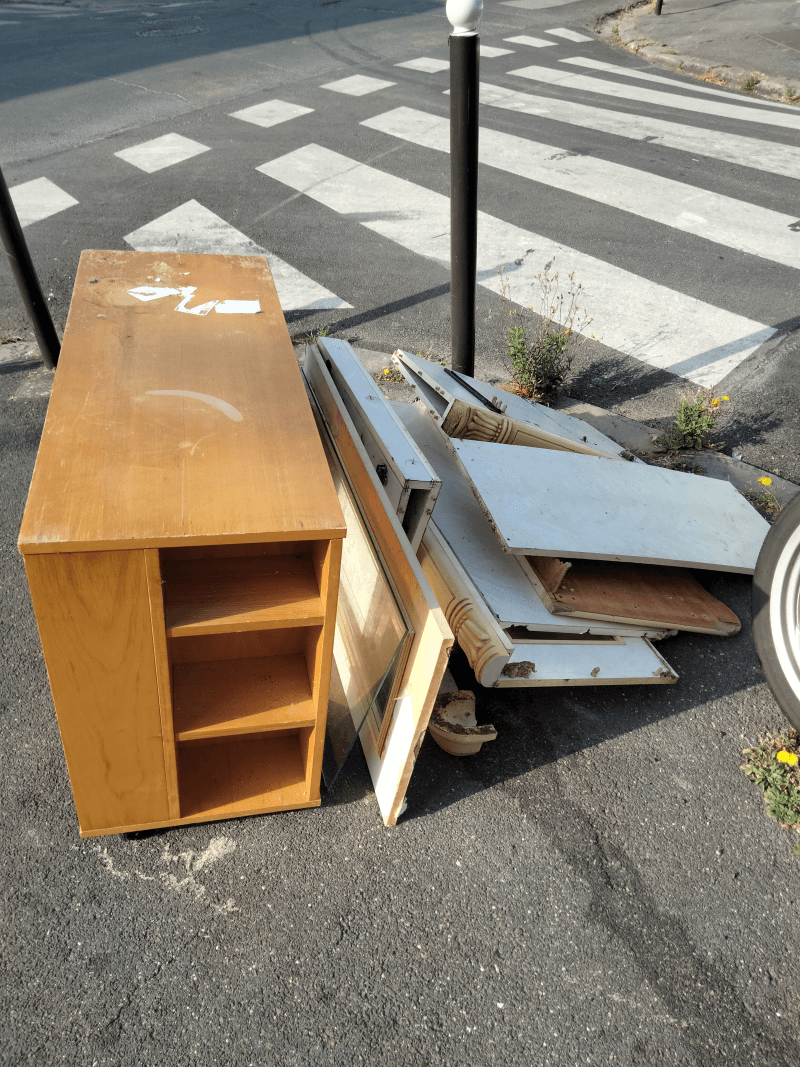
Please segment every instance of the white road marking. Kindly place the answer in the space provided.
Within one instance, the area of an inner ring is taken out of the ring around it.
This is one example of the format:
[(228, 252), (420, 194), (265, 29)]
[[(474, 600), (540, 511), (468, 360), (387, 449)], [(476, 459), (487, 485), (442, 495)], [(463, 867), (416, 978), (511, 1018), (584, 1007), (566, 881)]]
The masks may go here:
[(434, 73), (449, 69), (450, 65), (448, 61), (425, 57), (424, 57), (395, 64), (395, 66), (430, 73)]
[(548, 84), (557, 84), (566, 88), (642, 103), (647, 103), (702, 114), (800, 130), (800, 115), (756, 110), (736, 104), (702, 98), (692, 98), (649, 88), (645, 86), (621, 84), (586, 75), (574, 74), (557, 69), (533, 65), (509, 72), (509, 74)]
[(42, 177), (12, 187), (9, 191), (21, 225), (23, 227), (44, 219), (78, 204), (78, 201), (46, 178)]
[(276, 99), (274, 99), (236, 111), (229, 116), (267, 128), (306, 114), (312, 113), (314, 109)]
[(353, 96), (362, 96), (392, 86), (396, 83), (360, 75), (355, 75), (344, 79), (322, 85), (321, 88), (326, 89)]
[(507, 43), (512, 43), (539, 48), (556, 46), (557, 42), (525, 35), (522, 35), (504, 39)]
[[(677, 90), (681, 90), (719, 96), (733, 103), (737, 103), (737, 96), (734, 90), (723, 90), (704, 85), (695, 84), (637, 69), (614, 64), (586, 57), (560, 58), (560, 62), (615, 74), (623, 76), (667, 85)], [(795, 105), (755, 98), (753, 102), (760, 106), (774, 107), (797, 112)]]
[(643, 140), (689, 153), (703, 155), (793, 178), (800, 177), (800, 148), (736, 134), (724, 133), (651, 117), (613, 111), (567, 100), (537, 96), (481, 82), (480, 89), (481, 104), (542, 117), (623, 137)]
[[(800, 235), (789, 228), (797, 222), (796, 218), (664, 177), (592, 156), (580, 155), (514, 135), (481, 127), (479, 139), (479, 159), (481, 163), (621, 210), (773, 262), (800, 270)], [(447, 119), (407, 107), (401, 107), (366, 120), (361, 124), (418, 145), (444, 152), (450, 151), (450, 125)]]
[[(588, 330), (609, 347), (710, 388), (774, 334), (774, 329), (668, 288), (479, 211), (478, 226), (477, 282), (498, 294), (508, 288), (511, 300), (528, 307), (538, 291), (537, 275), (548, 265), (565, 279), (571, 270), (583, 287), (581, 299), (593, 321)], [(449, 268), (450, 259), (450, 203), (447, 197), (401, 178), (390, 175), (312, 143), (260, 166), (258, 170), (409, 250)]]
[(349, 308), (351, 305), (283, 260), (269, 252), (195, 200), (191, 200), (125, 236), (124, 241), (137, 251), (175, 251), (187, 253), (242, 255), (258, 255), (267, 257), (283, 311)]
[(547, 30), (544, 32), (565, 39), (569, 41), (578, 43), (583, 42), (591, 42), (596, 39), (567, 28), (560, 27)]
[(541, 10), (566, 5), (575, 2), (575, 0), (501, 0), (501, 6), (509, 6), (526, 10)]
[(210, 148), (179, 134), (170, 133), (114, 153), (115, 156), (147, 173), (151, 173), (179, 163), (210, 150)]
[(514, 50), (510, 50), (481, 44), (479, 47), (480, 56), (484, 58), (493, 58), (509, 54), (513, 54)]

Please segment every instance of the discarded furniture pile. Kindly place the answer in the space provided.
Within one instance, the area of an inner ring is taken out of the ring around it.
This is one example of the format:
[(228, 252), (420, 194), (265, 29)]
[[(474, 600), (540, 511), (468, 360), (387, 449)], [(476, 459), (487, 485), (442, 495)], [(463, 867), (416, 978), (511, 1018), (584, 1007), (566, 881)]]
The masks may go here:
[[(420, 569), (481, 686), (499, 687), (675, 683), (678, 676), (651, 642), (683, 630), (721, 637), (739, 632), (737, 615), (708, 592), (690, 572), (701, 569), (752, 574), (769, 525), (731, 484), (647, 465), (580, 420), (401, 351), (392, 360), (418, 397), (414, 404), (388, 402), (347, 342), (321, 337), (304, 351), (304, 374), (317, 406), (321, 435), (351, 490), (351, 508), (362, 513), (364, 539), (382, 541), (378, 527), (392, 527), (392, 544), (379, 544), (380, 567), (413, 573), (428, 610), (432, 605), (418, 574)], [(362, 561), (356, 557), (349, 514), (334, 651), (335, 668), (356, 732), (360, 732), (385, 820), (393, 823), (444, 672), (444, 639), (433, 641), (437, 654), (416, 667), (425, 698), (410, 685), (409, 651), (419, 643), (412, 626), (400, 622), (407, 595), (392, 592), (392, 576), (383, 576), (382, 600), (399, 608), (389, 636), (374, 582), (365, 582)], [(455, 734), (491, 737), (491, 727), (470, 726), (462, 704), (445, 694), (445, 703), (459, 705)], [(436, 715), (432, 732), (440, 740), (448, 718)], [(413, 697), (418, 705), (406, 714), (402, 705)], [(329, 708), (329, 736), (336, 719)], [(378, 631), (387, 641), (378, 649)]]

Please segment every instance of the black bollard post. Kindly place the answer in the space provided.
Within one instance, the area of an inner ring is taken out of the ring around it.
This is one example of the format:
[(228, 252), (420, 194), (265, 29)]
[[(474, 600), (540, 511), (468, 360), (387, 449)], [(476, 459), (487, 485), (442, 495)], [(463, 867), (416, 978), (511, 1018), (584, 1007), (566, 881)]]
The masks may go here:
[(663, 0), (657, 0), (654, 14), (660, 17), (662, 8)]
[(451, 361), (453, 370), (474, 377), (477, 235), (479, 60), (479, 36), (475, 28), (483, 10), (483, 0), (447, 0), (447, 16), (455, 29), (449, 38), (450, 56), (450, 142), (451, 164)]
[(60, 354), (60, 343), (35, 270), (10, 193), (1, 169), (0, 170), (0, 235), (13, 275), (32, 325), (44, 363), (51, 369), (55, 369)]

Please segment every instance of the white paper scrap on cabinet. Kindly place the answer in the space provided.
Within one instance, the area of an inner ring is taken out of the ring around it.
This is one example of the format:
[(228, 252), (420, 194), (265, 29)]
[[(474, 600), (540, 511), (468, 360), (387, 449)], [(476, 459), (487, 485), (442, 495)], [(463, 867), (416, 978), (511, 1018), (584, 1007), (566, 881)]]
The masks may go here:
[(446, 405), (439, 413), (441, 419), (446, 418), (455, 401), (476, 405), (481, 403), (493, 405), (509, 418), (534, 428), (556, 440), (561, 439), (563, 449), (569, 441), (578, 449), (591, 451), (619, 460), (623, 451), (620, 445), (590, 426), (566, 414), (532, 402), (500, 388), (465, 375), (455, 377), (439, 364), (398, 350), (393, 361), (412, 386), (417, 384), (405, 373), (409, 370), (442, 397)]
[(453, 634), (390, 503), (332, 379), (318, 351), (308, 345), (305, 350), (303, 373), (315, 397), (360, 507), (414, 632), (413, 640), (398, 688), (400, 695), (392, 709), (386, 711), (393, 717), (382, 746), (377, 744), (367, 721), (359, 736), (375, 789), (376, 797), (385, 825), (394, 825), (405, 804), (405, 795), (420, 745), (424, 736), (453, 642)]
[(644, 464), (612, 463), (597, 457), (480, 442), (452, 440), (448, 442), (505, 551), (517, 555), (538, 555), (681, 566), (752, 574), (769, 525), (730, 483)]
[[(442, 484), (432, 519), (502, 628), (519, 624), (537, 631), (580, 634), (584, 633), (663, 637), (666, 631), (552, 615), (545, 607), (518, 560), (504, 551), (461, 471), (443, 433), (421, 403), (411, 404), (393, 404), (394, 410), (442, 480)], [(551, 454), (524, 447), (521, 451), (538, 455)], [(620, 463), (613, 466), (629, 467), (633, 465)]]
[(361, 363), (349, 343), (338, 339), (320, 337), (316, 343), (364, 446), (414, 550), (419, 546), (440, 488), (440, 480), (391, 408), (375, 382)]
[(656, 651), (646, 638), (619, 638), (604, 644), (565, 644), (546, 642), (521, 643), (515, 646), (514, 652), (495, 683), (495, 688), (516, 687), (641, 684), (673, 684), (678, 677), (665, 659)]

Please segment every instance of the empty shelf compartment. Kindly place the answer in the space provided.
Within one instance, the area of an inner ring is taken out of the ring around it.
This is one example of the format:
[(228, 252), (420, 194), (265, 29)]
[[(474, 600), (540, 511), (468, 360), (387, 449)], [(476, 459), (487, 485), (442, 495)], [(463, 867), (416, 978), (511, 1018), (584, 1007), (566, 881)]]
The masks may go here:
[(181, 742), (312, 726), (316, 721), (305, 655), (296, 653), (291, 655), (177, 664), (173, 665), (173, 715), (176, 741)]
[(310, 806), (306, 778), (306, 771), (298, 735), (270, 738), (259, 738), (221, 743), (186, 746), (178, 751), (178, 766), (181, 817), (215, 819)]
[(164, 561), (164, 605), (167, 636), (174, 637), (295, 626), (320, 625), (325, 617), (313, 561), (306, 556), (276, 555)]

